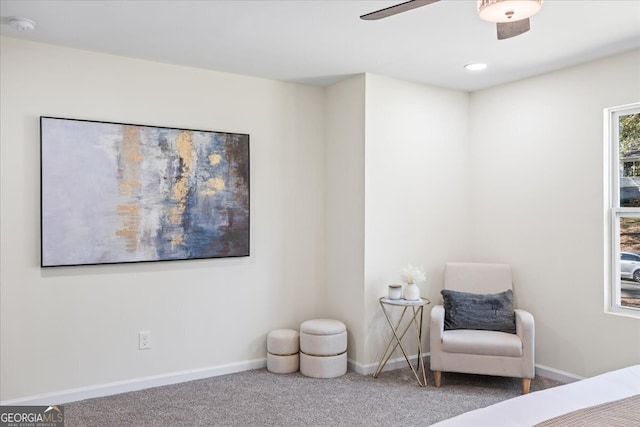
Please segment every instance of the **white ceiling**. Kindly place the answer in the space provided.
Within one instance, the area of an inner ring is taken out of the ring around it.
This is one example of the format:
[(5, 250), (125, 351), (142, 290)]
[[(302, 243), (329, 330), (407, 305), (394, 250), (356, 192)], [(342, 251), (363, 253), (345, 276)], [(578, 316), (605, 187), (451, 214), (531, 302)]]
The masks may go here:
[[(158, 1), (102, 1), (98, 0), (70, 1), (1, 1), (2, 35), (151, 60), (279, 80), (325, 85), (349, 75), (368, 72), (450, 88), (473, 91), (640, 47), (640, 0), (545, 0), (542, 11), (531, 19), (531, 31), (515, 38), (500, 41), (496, 40), (495, 25), (481, 20), (476, 14), (476, 0), (445, 0), (378, 21), (362, 21), (358, 16), (401, 2), (395, 1), (294, 0)], [(37, 27), (34, 33), (19, 33), (5, 23), (10, 16), (22, 16), (36, 21)], [(470, 62), (486, 62), (489, 67), (483, 72), (470, 73), (462, 68)]]

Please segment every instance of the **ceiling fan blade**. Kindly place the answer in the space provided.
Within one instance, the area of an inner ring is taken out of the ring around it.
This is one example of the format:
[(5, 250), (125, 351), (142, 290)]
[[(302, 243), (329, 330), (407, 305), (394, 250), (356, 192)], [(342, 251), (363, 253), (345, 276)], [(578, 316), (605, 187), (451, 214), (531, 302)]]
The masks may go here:
[(366, 20), (376, 20), (388, 17), (397, 14), (420, 7), (428, 5), (436, 2), (440, 0), (411, 0), (406, 2), (392, 6), (370, 13), (360, 16), (361, 19)]
[(498, 40), (501, 40), (517, 36), (526, 32), (530, 30), (530, 22), (529, 17), (518, 21), (502, 23), (497, 23), (497, 36)]

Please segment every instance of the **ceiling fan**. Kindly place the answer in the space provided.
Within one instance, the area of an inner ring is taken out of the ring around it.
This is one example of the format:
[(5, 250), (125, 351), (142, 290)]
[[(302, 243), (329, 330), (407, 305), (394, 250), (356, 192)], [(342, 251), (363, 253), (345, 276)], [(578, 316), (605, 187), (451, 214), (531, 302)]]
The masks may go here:
[[(481, 18), (487, 21), (495, 22), (497, 27), (497, 39), (501, 40), (517, 36), (530, 30), (530, 22), (529, 18), (541, 10), (543, 0), (478, 0), (478, 13)], [(376, 20), (384, 18), (434, 3), (440, 0), (411, 0), (360, 16), (364, 20)]]

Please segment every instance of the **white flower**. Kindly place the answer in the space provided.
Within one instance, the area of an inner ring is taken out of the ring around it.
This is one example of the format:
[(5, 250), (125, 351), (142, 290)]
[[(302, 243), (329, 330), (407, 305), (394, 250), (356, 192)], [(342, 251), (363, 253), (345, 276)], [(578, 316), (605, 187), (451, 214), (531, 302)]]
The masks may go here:
[(411, 265), (409, 265), (403, 269), (400, 276), (402, 281), (408, 284), (419, 283), (425, 281), (426, 277), (423, 266), (418, 267), (414, 267)]

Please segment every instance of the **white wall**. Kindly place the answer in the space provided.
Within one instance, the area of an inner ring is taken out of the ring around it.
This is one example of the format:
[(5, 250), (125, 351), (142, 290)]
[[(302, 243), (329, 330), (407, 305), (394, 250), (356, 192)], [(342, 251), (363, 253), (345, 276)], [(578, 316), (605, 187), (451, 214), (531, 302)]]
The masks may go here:
[[(266, 332), (277, 327), (297, 328), (302, 320), (319, 315), (324, 272), (324, 94), (319, 88), (168, 65), (2, 38), (0, 68), (1, 110), (1, 254), (0, 380), (2, 400), (169, 373), (223, 366), (238, 370), (254, 366), (252, 360), (264, 364)], [(39, 115), (247, 133), (251, 136), (251, 257), (243, 258), (47, 269), (39, 268)], [(151, 330), (152, 350), (137, 351), (137, 331)]]
[[(466, 257), (469, 231), (469, 174), (468, 143), (469, 97), (467, 93), (431, 87), (370, 74), (345, 79), (327, 89), (327, 183), (326, 304), (325, 311), (328, 315), (345, 321), (349, 329), (349, 357), (359, 372), (372, 373), (386, 345), (390, 330), (378, 304), (378, 298), (386, 294), (388, 284), (398, 283), (400, 270), (408, 264), (424, 265), (428, 281), (421, 285), (423, 295), (436, 301), (441, 285), (444, 261)], [(426, 350), (429, 338), (426, 329), (423, 339)]]
[[(387, 293), (387, 285), (400, 282), (400, 271), (408, 264), (424, 266), (427, 278), (425, 283), (420, 284), (421, 295), (434, 302), (426, 307), (424, 323), (428, 326), (428, 315), (432, 306), (440, 301), (443, 267), (446, 261), (466, 261), (469, 251), (469, 139), (468, 134), (469, 112), (469, 95), (465, 92), (437, 88), (375, 75), (367, 74), (366, 90), (365, 219), (365, 311), (366, 363), (375, 363), (382, 355), (390, 330), (378, 304), (378, 298)], [(424, 349), (428, 349), (428, 328), (424, 327), (423, 340)], [(402, 356), (399, 349), (396, 356)]]
[[(220, 367), (238, 371), (264, 362), (266, 331), (280, 327), (296, 328), (301, 321), (320, 315), (344, 320), (350, 332), (349, 356), (356, 366), (367, 371), (379, 358), (387, 327), (376, 302), (406, 263), (424, 264), (428, 276), (421, 292), (436, 304), (442, 284), (442, 267), (447, 260), (498, 261), (514, 265), (516, 299), (537, 316), (537, 363), (584, 376), (640, 361), (640, 322), (603, 314), (602, 108), (639, 100), (640, 51), (472, 94), (440, 89), (367, 74), (322, 89), (130, 59), (2, 38), (0, 69), (0, 233), (0, 400), (170, 373)], [(39, 268), (39, 153), (38, 116), (42, 115), (247, 133), (251, 134), (251, 258), (46, 269)], [(137, 351), (137, 331), (152, 330), (152, 350)]]
[(344, 80), (326, 89), (326, 230), (326, 282), (324, 290), (324, 316), (341, 320), (347, 325), (348, 339), (348, 356), (352, 363), (358, 363), (364, 356), (364, 243), (364, 176), (365, 112), (365, 75), (359, 75)]
[(537, 340), (536, 363), (585, 377), (640, 362), (640, 321), (633, 319), (604, 314), (604, 269), (605, 252), (603, 246), (604, 223), (603, 198), (603, 108), (640, 101), (640, 50), (629, 53), (475, 93), (471, 96), (471, 155), (472, 173), (471, 242), (474, 260), (505, 262), (513, 265), (515, 298), (521, 306), (532, 311), (536, 318)]

